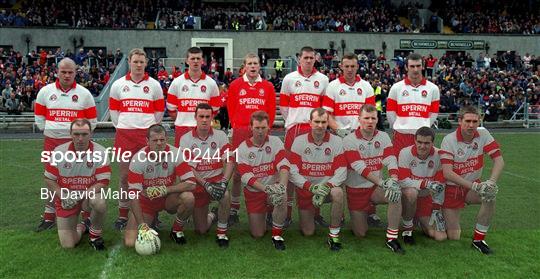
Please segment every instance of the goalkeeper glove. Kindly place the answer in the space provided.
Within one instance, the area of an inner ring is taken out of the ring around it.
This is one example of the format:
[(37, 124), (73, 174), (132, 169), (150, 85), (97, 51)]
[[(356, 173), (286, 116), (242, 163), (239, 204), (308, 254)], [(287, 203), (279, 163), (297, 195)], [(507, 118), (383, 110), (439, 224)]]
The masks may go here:
[(286, 189), (285, 186), (279, 183), (274, 184), (266, 186), (265, 191), (269, 198), (270, 202), (273, 206), (278, 206), (282, 204), (283, 202), (283, 198), (285, 194)]
[(167, 187), (164, 185), (160, 185), (162, 186), (151, 186), (147, 188), (146, 189), (146, 194), (149, 199), (153, 199), (163, 197), (167, 195)]
[(473, 183), (472, 190), (478, 193), (478, 194), (483, 202), (490, 202), (495, 200), (498, 192), (498, 187), (493, 181), (489, 180), (480, 183), (474, 182)]
[(154, 237), (158, 236), (158, 233), (147, 225), (146, 223), (140, 223), (138, 227), (138, 236), (139, 240), (144, 241), (149, 241), (153, 239)]
[[(79, 194), (75, 195), (71, 194), (74, 192), (70, 191), (69, 190), (68, 197), (64, 199), (61, 199), (61, 204), (62, 208), (68, 210), (74, 208), (81, 199), (80, 198)], [(72, 196), (75, 196), (75, 198), (72, 198)]]
[(431, 191), (430, 192), (434, 203), (441, 205), (443, 204), (445, 195), (445, 185), (439, 182), (435, 181), (430, 181), (429, 183), (428, 181), (426, 188)]
[(392, 178), (388, 178), (382, 182), (381, 185), (382, 189), (385, 190), (385, 196), (388, 200), (389, 202), (394, 203), (398, 203), (401, 199), (401, 189), (399, 184), (396, 179)]
[(446, 231), (446, 225), (442, 212), (438, 209), (434, 209), (432, 212), (429, 222), (429, 225), (431, 225), (435, 224), (435, 227), (436, 231)]
[(314, 207), (318, 208), (321, 207), (325, 200), (325, 197), (317, 194), (314, 194), (312, 197), (312, 202), (314, 206)]
[(309, 188), (310, 192), (316, 195), (322, 196), (323, 198), (327, 196), (330, 192), (331, 189), (330, 188), (327, 184), (323, 183), (324, 184), (315, 184), (310, 186)]
[(205, 182), (203, 186), (211, 197), (212, 199), (217, 201), (222, 199), (224, 194), (225, 194), (226, 188), (227, 187), (223, 188), (222, 183), (215, 183)]

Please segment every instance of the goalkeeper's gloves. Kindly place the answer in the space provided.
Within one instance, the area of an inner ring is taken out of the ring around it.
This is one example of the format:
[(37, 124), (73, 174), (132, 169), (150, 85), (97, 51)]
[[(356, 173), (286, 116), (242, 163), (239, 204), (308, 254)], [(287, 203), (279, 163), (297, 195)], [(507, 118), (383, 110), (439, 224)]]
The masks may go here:
[(401, 198), (401, 188), (397, 180), (393, 178), (387, 178), (380, 184), (382, 189), (385, 191), (385, 196), (388, 200), (388, 201), (392, 203), (396, 203), (400, 202)]
[(495, 200), (498, 192), (498, 188), (497, 184), (490, 180), (486, 180), (488, 181), (480, 182), (482, 183), (473, 182), (472, 190), (478, 193), (478, 194), (483, 202), (490, 202)]
[(323, 184), (314, 184), (309, 187), (309, 191), (314, 195), (318, 195), (323, 197), (324, 198), (329, 194), (331, 189), (326, 183), (321, 183)]
[(445, 195), (445, 185), (439, 182), (435, 181), (430, 181), (427, 183), (426, 190), (427, 188), (430, 192), (434, 203), (441, 205), (443, 204)]
[(146, 189), (146, 196), (150, 199), (154, 199), (162, 197), (165, 197), (167, 194), (167, 186), (163, 185), (159, 185), (161, 186), (151, 186), (147, 188)]
[(436, 231), (446, 231), (446, 224), (442, 213), (441, 210), (437, 209), (434, 209), (432, 212), (429, 222), (429, 225), (431, 225), (435, 224), (435, 227)]
[[(75, 192), (69, 190), (68, 197), (64, 199), (61, 199), (61, 204), (62, 208), (68, 210), (74, 208), (81, 199), (81, 197), (78, 192), (77, 195), (72, 194)], [(74, 198), (72, 197), (75, 196)]]
[(312, 197), (312, 202), (314, 206), (314, 207), (318, 208), (321, 207), (325, 200), (325, 196), (317, 195), (319, 194), (314, 194)]
[(274, 206), (278, 206), (282, 204), (283, 202), (283, 198), (285, 194), (286, 190), (285, 186), (279, 183), (274, 184), (266, 186), (265, 191), (266, 195), (267, 194), (271, 204)]
[(203, 186), (206, 190), (212, 199), (218, 201), (222, 199), (226, 191), (226, 184), (224, 183), (217, 183), (205, 182)]
[(149, 241), (153, 239), (154, 237), (158, 236), (158, 234), (155, 230), (151, 228), (145, 223), (141, 223), (138, 227), (138, 239), (144, 241)]

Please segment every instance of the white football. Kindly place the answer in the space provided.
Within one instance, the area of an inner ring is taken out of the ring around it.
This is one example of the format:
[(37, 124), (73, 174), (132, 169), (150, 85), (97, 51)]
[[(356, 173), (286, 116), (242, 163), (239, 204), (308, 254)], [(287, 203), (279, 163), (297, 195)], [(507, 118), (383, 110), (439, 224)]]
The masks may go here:
[(154, 236), (151, 240), (146, 241), (137, 239), (135, 243), (135, 249), (137, 253), (144, 256), (151, 255), (158, 253), (160, 249), (161, 244), (160, 239), (158, 236)]

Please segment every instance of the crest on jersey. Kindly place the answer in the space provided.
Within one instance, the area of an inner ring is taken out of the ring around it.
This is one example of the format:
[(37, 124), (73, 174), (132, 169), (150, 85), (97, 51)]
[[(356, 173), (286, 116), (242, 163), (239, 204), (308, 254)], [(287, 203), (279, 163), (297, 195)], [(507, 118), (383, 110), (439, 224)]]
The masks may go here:
[(308, 146), (304, 151), (304, 154), (309, 155), (311, 155), (311, 150)]
[(357, 88), (357, 94), (360, 96), (362, 96), (362, 92), (363, 93), (361, 88)]
[(146, 94), (149, 93), (150, 89), (148, 86), (144, 86), (143, 88), (143, 92)]
[(409, 96), (409, 92), (406, 90), (405, 89), (402, 93), (403, 98), (404, 97)]
[(295, 84), (296, 87), (300, 87), (301, 86), (301, 82), (300, 81), (296, 81)]
[(339, 95), (342, 96), (346, 95), (346, 93), (344, 89), (342, 89), (339, 91)]
[(211, 142), (210, 147), (211, 145), (211, 149), (216, 149), (217, 147), (217, 143), (215, 142)]
[(54, 94), (52, 94), (49, 98), (50, 101), (56, 101), (57, 100), (57, 96)]
[(379, 141), (375, 141), (374, 146), (374, 147), (378, 149), (379, 147), (380, 149), (380, 145), (381, 145)]
[(208, 88), (204, 85), (202, 85), (201, 88), (201, 92), (205, 93), (207, 89)]
[(424, 99), (427, 95), (427, 91), (426, 90), (422, 90), (421, 94), (423, 98), (424, 96)]
[(461, 148), (459, 148), (457, 152), (458, 156), (462, 157), (463, 155), (464, 157), (465, 153), (463, 149)]
[(477, 150), (478, 148), (478, 143), (477, 142), (473, 142), (473, 147), (472, 148), (473, 150)]
[(314, 86), (315, 88), (319, 88), (320, 83), (318, 82), (320, 81), (314, 81)]
[(86, 166), (87, 164), (87, 168), (93, 168), (94, 164), (93, 162), (87, 162)]
[(124, 92), (129, 92), (130, 91), (129, 86), (125, 85), (122, 90)]
[(193, 144), (191, 147), (192, 150), (194, 150), (198, 148), (196, 144)]
[(239, 96), (245, 96), (247, 93), (245, 89), (241, 89), (239, 93)]
[(152, 165), (148, 165), (146, 168), (146, 173), (150, 173), (154, 172), (154, 167)]
[(325, 147), (325, 155), (329, 156), (331, 153), (331, 149), (327, 147), (326, 149)]
[(184, 92), (188, 92), (189, 88), (187, 85), (183, 85), (182, 90)]
[(265, 92), (264, 93), (264, 89), (260, 88), (262, 89), (259, 89), (259, 96), (262, 96), (260, 97), (264, 96)]
[(64, 163), (64, 168), (67, 169), (71, 169), (72, 168), (72, 164), (68, 162)]
[(162, 164), (162, 168), (164, 169), (168, 169), (168, 163), (167, 162), (163, 162)]
[(362, 144), (360, 144), (359, 149), (360, 151), (364, 151), (365, 149), (364, 145)]
[(72, 98), (72, 102), (73, 102), (77, 103), (78, 101), (78, 95), (73, 95)]
[(248, 156), (249, 159), (251, 160), (255, 159), (256, 155), (255, 157), (255, 153), (251, 152), (250, 152)]
[(428, 168), (433, 168), (434, 166), (434, 161), (432, 160), (431, 159), (428, 163)]
[(265, 149), (266, 153), (269, 154), (271, 153), (271, 147), (270, 146), (266, 146)]
[(410, 163), (410, 167), (413, 168), (417, 167), (417, 163), (416, 160), (412, 160)]

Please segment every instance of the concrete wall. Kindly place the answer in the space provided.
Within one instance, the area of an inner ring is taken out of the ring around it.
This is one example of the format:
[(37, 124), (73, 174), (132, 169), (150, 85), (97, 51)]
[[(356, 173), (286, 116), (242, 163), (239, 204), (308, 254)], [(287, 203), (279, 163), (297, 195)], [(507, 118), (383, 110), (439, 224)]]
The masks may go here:
[[(386, 56), (391, 58), (395, 49), (399, 49), (400, 39), (485, 40), (489, 46), (489, 53), (506, 50), (516, 50), (523, 54), (527, 52), (533, 54), (540, 55), (540, 36), (511, 36), (489, 35), (451, 35), (429, 34), (410, 34), (398, 33), (394, 34), (374, 33), (338, 33), (292, 32), (237, 32), (146, 30), (111, 30), (49, 29), (19, 28), (0, 28), (0, 45), (11, 45), (17, 50), (26, 52), (27, 46), (25, 42), (25, 36), (30, 38), (30, 51), (38, 46), (59, 46), (65, 49), (73, 49), (73, 39), (84, 38), (84, 47), (97, 47), (106, 46), (110, 51), (120, 47), (125, 54), (133, 47), (166, 47), (167, 57), (183, 57), (187, 48), (191, 46), (192, 38), (228, 38), (233, 40), (234, 45), (232, 54), (234, 58), (240, 58), (250, 51), (255, 51), (259, 48), (278, 48), (282, 57), (295, 54), (303, 45), (310, 45), (316, 48), (327, 49), (330, 41), (334, 41), (337, 48), (340, 48), (340, 43), (343, 39), (346, 44), (345, 51), (352, 51), (356, 49), (374, 49), (376, 53), (383, 50), (382, 45), (383, 41), (387, 44)], [(421, 54), (427, 54), (431, 53), (436, 56), (441, 56), (447, 50), (439, 49), (424, 49), (415, 51)], [(472, 50), (473, 57), (482, 50)]]

